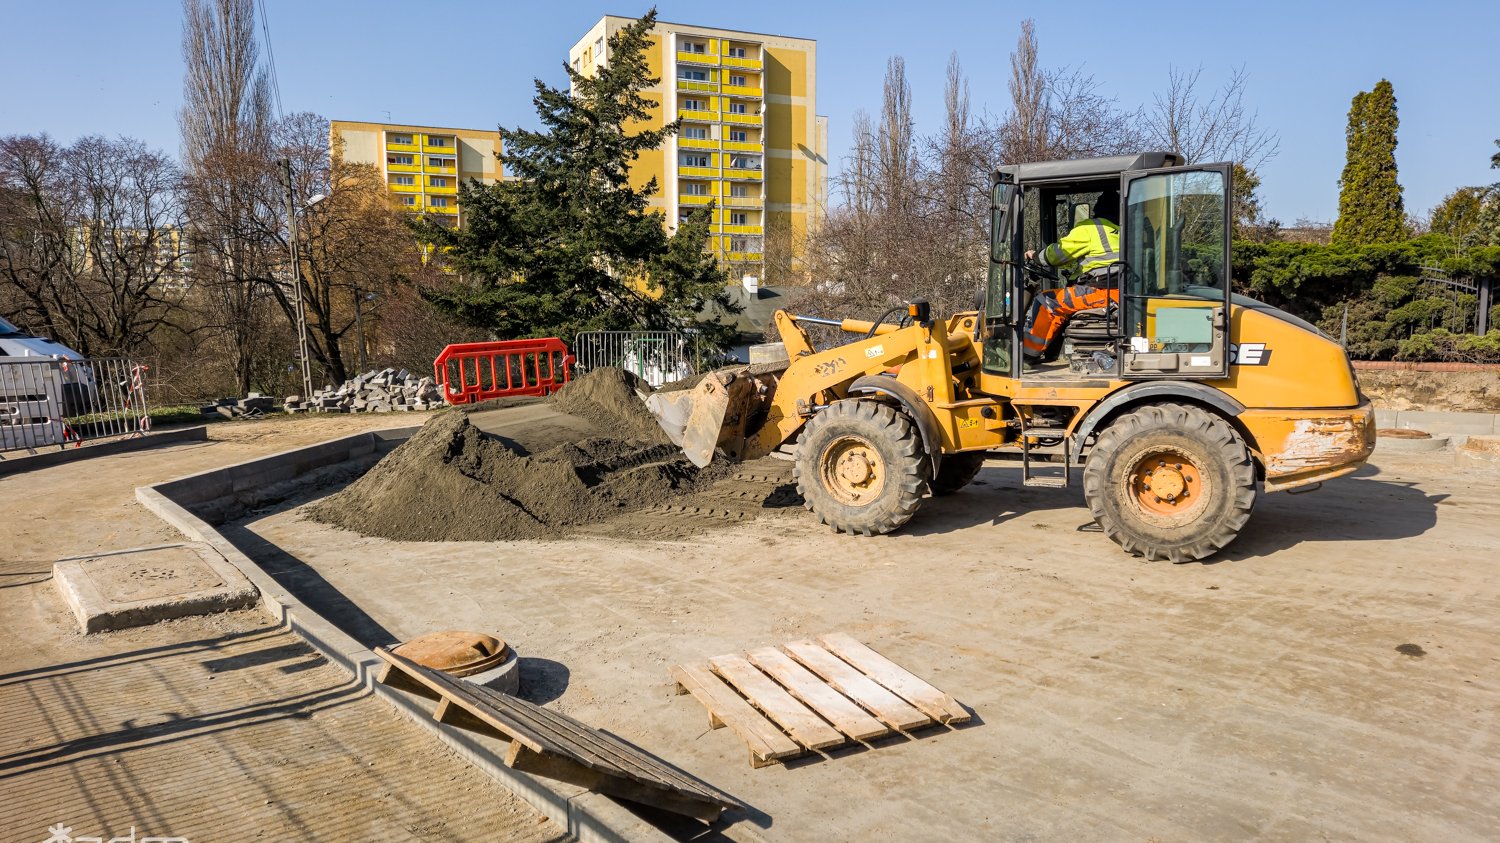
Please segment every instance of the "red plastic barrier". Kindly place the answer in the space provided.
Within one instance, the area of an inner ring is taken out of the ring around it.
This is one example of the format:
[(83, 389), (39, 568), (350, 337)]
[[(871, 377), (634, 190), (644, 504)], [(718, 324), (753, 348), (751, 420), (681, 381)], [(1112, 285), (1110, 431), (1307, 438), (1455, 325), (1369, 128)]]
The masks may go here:
[(448, 345), (434, 362), (434, 376), (448, 404), (464, 404), (509, 396), (546, 396), (569, 382), (574, 358), (561, 339), (547, 338)]

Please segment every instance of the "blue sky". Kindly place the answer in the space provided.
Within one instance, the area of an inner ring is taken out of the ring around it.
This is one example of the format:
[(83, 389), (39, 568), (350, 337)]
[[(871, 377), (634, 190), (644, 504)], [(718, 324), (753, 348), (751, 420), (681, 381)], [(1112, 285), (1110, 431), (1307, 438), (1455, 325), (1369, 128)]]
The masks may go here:
[[(663, 0), (658, 6), (662, 19), (814, 38), (819, 41), (818, 105), (831, 119), (830, 151), (836, 166), (848, 144), (851, 114), (877, 108), (887, 56), (905, 56), (919, 130), (934, 127), (940, 114), (944, 69), (950, 52), (957, 51), (970, 77), (974, 104), (997, 112), (1005, 104), (1008, 57), (1023, 17), (1035, 17), (1044, 65), (1077, 64), (1096, 76), (1102, 92), (1130, 106), (1147, 102), (1163, 87), (1170, 67), (1203, 68), (1202, 84), (1216, 85), (1241, 64), (1249, 74), (1248, 101), (1280, 138), (1280, 154), (1261, 169), (1267, 211), (1287, 223), (1302, 217), (1330, 221), (1336, 214), (1346, 112), (1352, 95), (1385, 77), (1393, 82), (1401, 110), (1398, 162), (1409, 210), (1424, 212), (1457, 186), (1500, 181), (1487, 164), (1500, 130), (1500, 86), (1495, 85), (1494, 33), (1500, 32), (1500, 2), (1469, 2), (1294, 2), (1136, 4), (1082, 0), (1049, 4), (1004, 2), (842, 3), (771, 0), (727, 5)], [(566, 50), (602, 13), (640, 14), (645, 3), (504, 0), (432, 2), (265, 0), (285, 110), (314, 110), (327, 117), (473, 127), (532, 123), (532, 77), (560, 83)], [(5, 44), (0, 49), (0, 77), (10, 81), (0, 100), (0, 134), (46, 132), (64, 140), (91, 133), (131, 135), (174, 153), (178, 147), (175, 114), (181, 99), (180, 4), (174, 0), (80, 0), (44, 3), (0, 0)]]

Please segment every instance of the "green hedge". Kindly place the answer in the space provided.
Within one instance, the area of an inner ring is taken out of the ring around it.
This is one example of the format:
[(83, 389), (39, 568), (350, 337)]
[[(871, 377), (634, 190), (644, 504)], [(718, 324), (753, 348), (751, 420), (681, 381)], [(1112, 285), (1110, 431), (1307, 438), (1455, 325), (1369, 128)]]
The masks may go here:
[[(1235, 242), (1233, 256), (1235, 289), (1312, 321), (1332, 335), (1339, 336), (1347, 311), (1347, 339), (1350, 355), (1358, 359), (1449, 360), (1489, 361), (1500, 358), (1493, 350), (1500, 338), (1463, 336), (1461, 327), (1477, 305), (1474, 295), (1459, 293), (1444, 285), (1422, 281), (1422, 266), (1438, 267), (1454, 278), (1500, 277), (1500, 246), (1460, 252), (1444, 235), (1426, 235), (1411, 240), (1358, 247), (1278, 242)], [(1490, 323), (1500, 327), (1500, 304), (1491, 309)]]

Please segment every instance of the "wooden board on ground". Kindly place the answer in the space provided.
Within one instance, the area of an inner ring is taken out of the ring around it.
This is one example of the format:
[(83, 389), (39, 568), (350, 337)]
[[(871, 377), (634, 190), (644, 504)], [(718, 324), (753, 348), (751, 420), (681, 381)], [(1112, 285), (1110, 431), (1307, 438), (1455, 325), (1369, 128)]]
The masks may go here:
[(709, 712), (711, 729), (727, 726), (745, 742), (750, 751), (752, 767), (762, 767), (783, 759), (803, 754), (805, 750), (782, 732), (707, 668), (690, 666), (675, 666), (670, 669), (673, 678), (683, 693), (691, 693)]
[(417, 664), (379, 647), (374, 652), (387, 663), (379, 682), (439, 702), (433, 717), (445, 723), (511, 742), (504, 761), (507, 766), (533, 774), (553, 778), (616, 797), (711, 822), (717, 820), (723, 810), (744, 807), (742, 803), (619, 738), (557, 712)]
[(820, 641), (828, 650), (939, 721), (948, 724), (961, 724), (969, 721), (971, 715), (950, 696), (892, 662), (847, 634), (833, 633), (822, 637)]
[(757, 708), (778, 724), (799, 743), (813, 750), (827, 749), (845, 743), (846, 739), (835, 729), (794, 698), (783, 688), (760, 671), (741, 655), (727, 655), (709, 659), (713, 670), (737, 689)]
[(767, 647), (749, 651), (747, 655), (751, 662), (782, 685), (794, 696), (850, 738), (863, 741), (889, 734), (891, 730), (862, 709), (858, 705), (818, 678), (778, 649)]
[(752, 766), (759, 767), (809, 752), (829, 749), (940, 723), (957, 725), (971, 721), (970, 715), (957, 701), (844, 633), (834, 633), (817, 641), (805, 640), (710, 658), (707, 665), (678, 665), (669, 669), (681, 693), (691, 693), (708, 711), (712, 729), (728, 725), (749, 747)]
[(894, 729), (907, 731), (932, 724), (932, 719), (856, 669), (811, 641), (797, 641), (782, 646), (785, 651), (831, 686), (871, 712), (879, 719)]

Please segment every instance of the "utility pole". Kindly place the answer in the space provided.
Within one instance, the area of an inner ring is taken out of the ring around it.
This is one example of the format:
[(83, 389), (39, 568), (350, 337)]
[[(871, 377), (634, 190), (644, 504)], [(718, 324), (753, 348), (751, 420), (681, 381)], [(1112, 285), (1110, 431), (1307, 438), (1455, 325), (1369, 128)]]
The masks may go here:
[(302, 382), (302, 400), (310, 400), (313, 391), (310, 361), (308, 332), (298, 251), (298, 235), (291, 163), (288, 158), (281, 160), (284, 168), (287, 202), (287, 214), (289, 229), (289, 245), (294, 291), (294, 306), (298, 337), (298, 352)]

